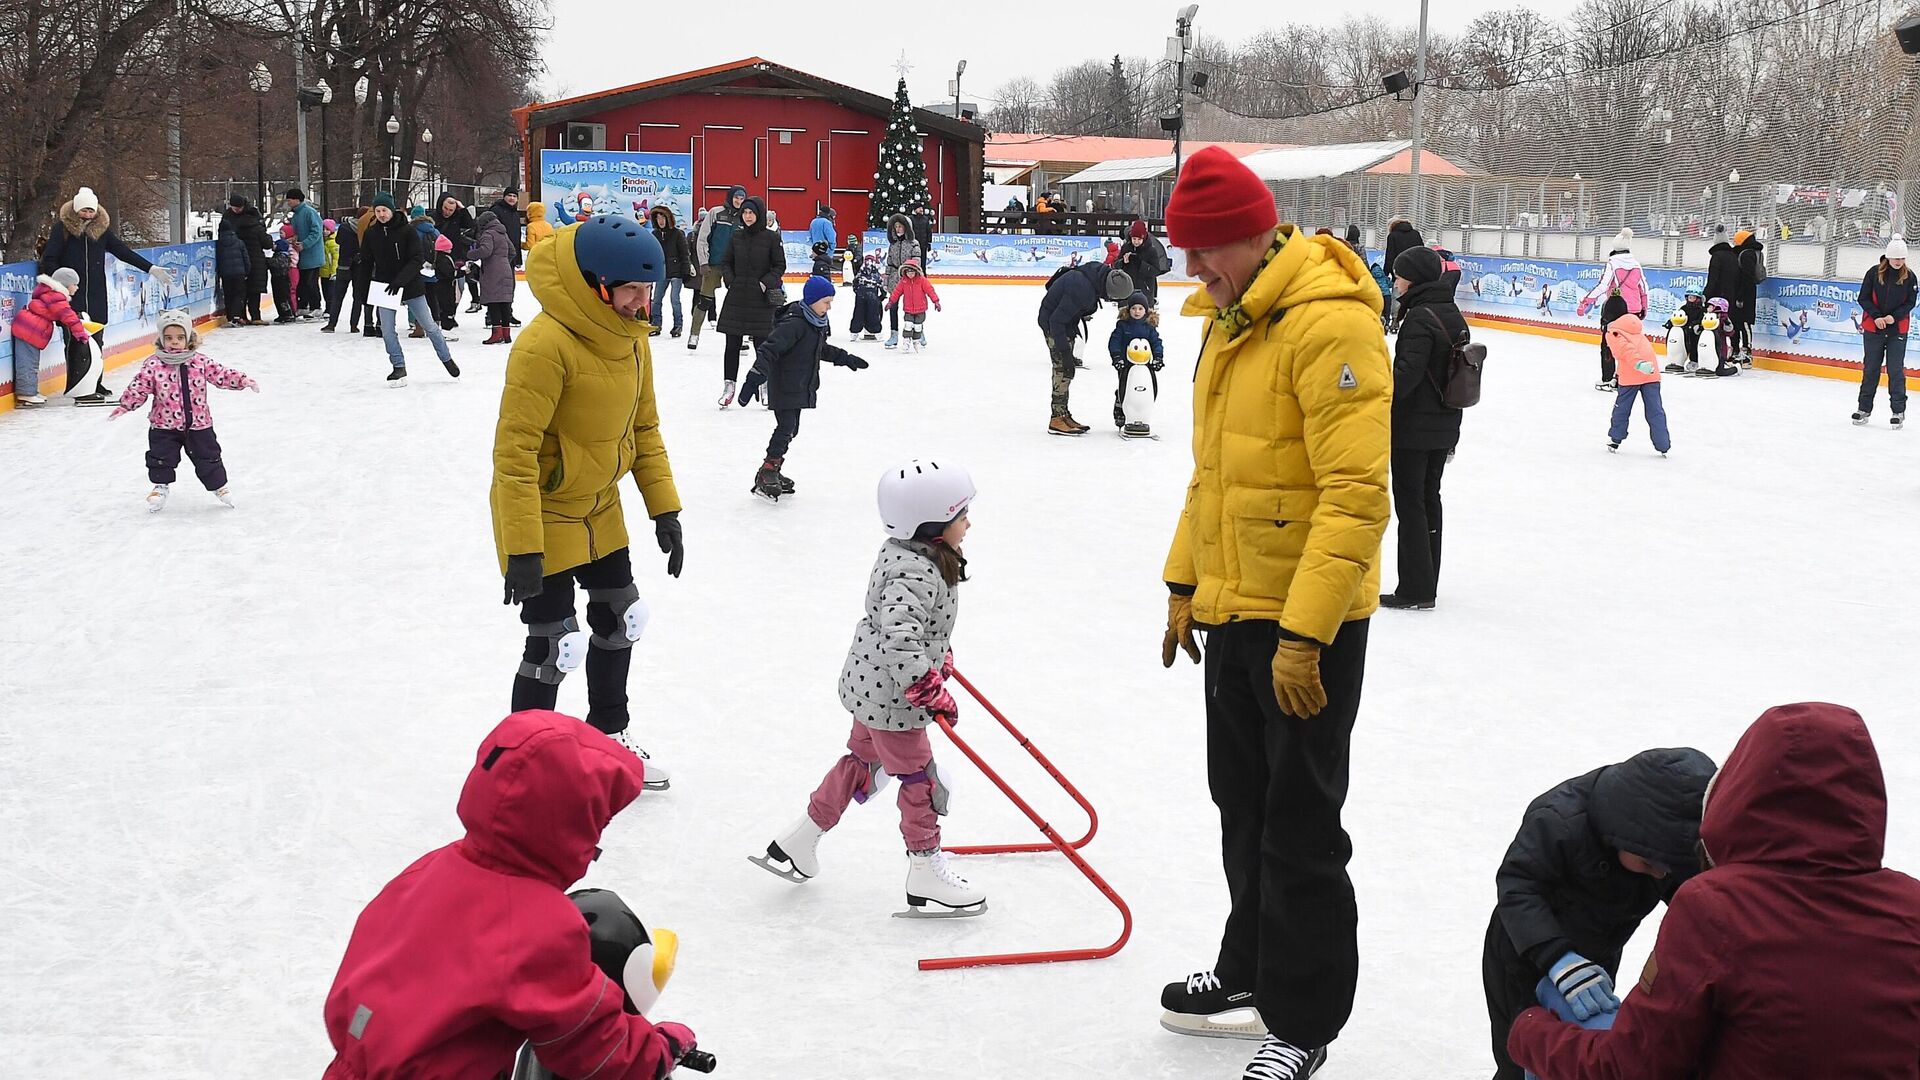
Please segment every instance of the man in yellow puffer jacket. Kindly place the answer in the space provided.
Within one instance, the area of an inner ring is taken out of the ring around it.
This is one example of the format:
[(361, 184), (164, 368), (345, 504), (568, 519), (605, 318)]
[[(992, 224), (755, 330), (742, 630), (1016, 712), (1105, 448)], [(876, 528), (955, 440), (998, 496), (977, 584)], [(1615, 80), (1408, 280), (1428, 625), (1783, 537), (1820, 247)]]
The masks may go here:
[[(560, 230), (530, 253), (526, 278), (542, 309), (516, 341), (508, 362), (496, 434), (491, 504), (496, 546), (506, 580), (505, 603), (519, 603), (528, 638), (512, 693), (512, 710), (555, 708), (560, 680), (585, 660), (590, 723), (646, 759), (628, 735), (627, 679), (633, 643), (644, 626), (647, 611), (635, 587), (618, 484), (631, 473), (644, 501), (671, 576), (680, 575), (683, 558), (679, 500), (658, 425), (646, 321), (652, 286), (664, 267), (660, 246), (645, 227), (622, 216), (603, 215)], [(575, 620), (574, 583), (587, 590), (588, 635)], [(647, 759), (644, 783), (654, 789), (667, 787), (667, 771)]]
[(1332, 236), (1307, 236), (1277, 221), (1273, 195), (1249, 169), (1222, 149), (1208, 148), (1188, 159), (1166, 211), (1170, 242), (1187, 252), (1188, 270), (1202, 282), (1181, 313), (1209, 319), (1193, 388), (1195, 467), (1163, 575), (1171, 592), (1162, 659), (1169, 666), (1180, 647), (1199, 663), (1196, 627), (1204, 631), (1209, 784), (1220, 813), (1231, 909), (1214, 968), (1166, 987), (1166, 1027), (1201, 1033), (1211, 1015), (1246, 1006), (1249, 992), (1267, 1031), (1248, 1074), (1296, 1080), (1316, 1070), (1351, 1013), (1357, 972), (1356, 905), (1346, 868), (1352, 845), (1339, 820), (1348, 788), (1349, 745), (1361, 692), (1369, 617), (1378, 605), (1378, 559), (1389, 512), (1388, 473), (1392, 369), (1380, 325), (1381, 296), (1364, 261)]

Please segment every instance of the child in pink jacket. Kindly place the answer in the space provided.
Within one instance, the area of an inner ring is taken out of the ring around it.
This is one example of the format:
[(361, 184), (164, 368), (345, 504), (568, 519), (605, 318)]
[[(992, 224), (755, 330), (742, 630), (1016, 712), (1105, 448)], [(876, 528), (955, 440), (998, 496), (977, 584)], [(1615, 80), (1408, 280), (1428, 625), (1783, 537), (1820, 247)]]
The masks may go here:
[(916, 351), (922, 346), (927, 310), (930, 302), (935, 310), (941, 310), (940, 300), (929, 279), (922, 273), (920, 261), (916, 258), (908, 258), (902, 268), (902, 276), (888, 300), (889, 308), (898, 301), (905, 312), (904, 334), (909, 350)]
[(28, 305), (17, 314), (12, 324), (15, 405), (26, 407), (43, 405), (46, 399), (38, 393), (40, 378), (40, 356), (50, 345), (56, 325), (65, 328), (69, 341), (86, 341), (88, 334), (81, 316), (72, 307), (70, 297), (77, 288), (79, 279), (77, 272), (68, 268), (59, 268), (50, 275), (39, 275)]
[(155, 353), (149, 357), (121, 395), (118, 406), (109, 416), (110, 420), (137, 409), (151, 397), (149, 445), (145, 460), (153, 487), (146, 497), (150, 513), (164, 508), (183, 448), (202, 484), (227, 506), (234, 506), (228, 491), (228, 478), (212, 423), (207, 391), (209, 384), (223, 389), (260, 391), (256, 381), (243, 373), (218, 364), (197, 351), (199, 339), (190, 316), (181, 309), (161, 312)]
[(1607, 344), (1617, 366), (1617, 386), (1609, 433), (1609, 451), (1616, 451), (1627, 436), (1633, 401), (1640, 398), (1654, 447), (1664, 458), (1671, 447), (1666, 415), (1661, 396), (1661, 369), (1639, 316), (1626, 313), (1608, 324), (1605, 332)]

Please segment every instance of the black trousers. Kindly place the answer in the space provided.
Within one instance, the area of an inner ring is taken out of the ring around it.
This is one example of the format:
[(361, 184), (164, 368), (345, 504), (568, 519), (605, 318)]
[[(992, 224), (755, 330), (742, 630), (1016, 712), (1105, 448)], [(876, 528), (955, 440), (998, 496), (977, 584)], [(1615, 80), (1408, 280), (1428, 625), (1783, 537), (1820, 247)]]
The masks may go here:
[(324, 303), (329, 326), (337, 325), (348, 280), (337, 273), (334, 277), (322, 280), (321, 286), (324, 296)]
[(1750, 357), (1752, 328), (1754, 323), (1754, 312), (1749, 306), (1737, 302), (1731, 310), (1732, 332), (1732, 340), (1731, 347), (1736, 358)]
[(249, 319), (248, 302), (250, 291), (253, 298), (253, 306), (257, 311), (258, 303), (258, 293), (251, 291), (248, 275), (225, 276), (221, 280), (226, 315), (229, 319), (244, 320)]
[[(628, 548), (621, 548), (587, 564), (544, 577), (542, 593), (521, 603), (520, 620), (528, 626), (575, 617), (574, 583), (585, 589), (614, 589), (633, 584)], [(608, 735), (622, 731), (629, 725), (627, 682), (631, 661), (631, 648), (607, 649), (591, 642), (585, 662), (589, 709), (586, 721)], [(513, 711), (556, 708), (559, 686), (516, 674), (510, 703)], [(609, 638), (624, 637), (622, 621), (609, 605), (590, 600), (586, 607), (586, 623), (595, 635)], [(542, 664), (548, 661), (550, 638), (530, 634), (526, 640), (523, 656), (529, 664)]]
[[(1526, 1072), (1513, 1062), (1507, 1052), (1507, 1041), (1513, 1023), (1522, 1012), (1537, 1005), (1536, 987), (1543, 974), (1518, 954), (1496, 910), (1490, 921), (1483, 949), (1482, 976), (1490, 1024), (1491, 1046), (1496, 1069), (1492, 1080), (1522, 1080)], [(1621, 951), (1581, 948), (1576, 945), (1585, 956), (1602, 966), (1617, 979), (1621, 957)]]
[(271, 275), (271, 285), (277, 317), (286, 318), (293, 315), (292, 300), (293, 296), (289, 272), (282, 270), (274, 270)]
[(368, 325), (377, 327), (377, 318), (368, 307), (367, 302), (371, 280), (356, 273), (352, 282), (352, 304), (349, 310), (349, 319), (350, 329), (359, 328), (364, 310), (368, 316)]
[(1398, 521), (1398, 582), (1393, 592), (1400, 597), (1417, 600), (1431, 600), (1436, 596), (1442, 546), (1442, 518), (1441, 483), (1449, 449), (1393, 449), (1390, 459), (1393, 509)]
[(186, 431), (149, 427), (149, 448), (145, 456), (150, 482), (157, 484), (170, 484), (174, 482), (182, 450), (192, 463), (196, 475), (208, 491), (217, 491), (227, 485), (228, 478), (217, 438), (212, 428)]
[(775, 461), (782, 461), (799, 429), (801, 413), (801, 409), (775, 409), (774, 414), (777, 422), (767, 448), (767, 459)]
[(1616, 379), (1616, 366), (1606, 336), (1606, 328), (1616, 319), (1628, 313), (1626, 301), (1622, 296), (1612, 295), (1605, 301), (1600, 315), (1601, 351), (1601, 381), (1610, 382)]
[(1904, 355), (1906, 350), (1906, 339), (1895, 326), (1885, 330), (1863, 333), (1864, 349), (1861, 384), (1858, 397), (1860, 412), (1871, 412), (1884, 365), (1888, 387), (1888, 395), (1892, 413), (1901, 414), (1905, 411), (1907, 395)]
[(512, 302), (487, 303), (486, 307), (485, 326), (509, 326), (512, 314)]
[(297, 291), (298, 308), (303, 311), (320, 311), (324, 305), (322, 297), (322, 281), (319, 267), (301, 270)]
[[(727, 381), (737, 381), (739, 377), (740, 359), (744, 344), (748, 339), (744, 335), (726, 334), (723, 355), (723, 378)], [(763, 342), (764, 338), (752, 338), (751, 342), (755, 350)], [(753, 381), (750, 374), (749, 381)]]
[(1287, 714), (1275, 699), (1270, 668), (1278, 637), (1278, 623), (1267, 621), (1234, 622), (1208, 631), (1205, 663), (1209, 787), (1221, 817), (1223, 862), (1232, 905), (1214, 970), (1225, 986), (1254, 988), (1255, 1004), (1270, 1032), (1300, 1048), (1318, 1048), (1335, 1040), (1351, 1013), (1357, 976), (1356, 901), (1346, 867), (1353, 849), (1340, 817), (1348, 789), (1350, 740), (1361, 696), (1369, 622), (1363, 619), (1346, 623), (1322, 654), (1320, 674), (1329, 704), (1319, 715), (1304, 720)]

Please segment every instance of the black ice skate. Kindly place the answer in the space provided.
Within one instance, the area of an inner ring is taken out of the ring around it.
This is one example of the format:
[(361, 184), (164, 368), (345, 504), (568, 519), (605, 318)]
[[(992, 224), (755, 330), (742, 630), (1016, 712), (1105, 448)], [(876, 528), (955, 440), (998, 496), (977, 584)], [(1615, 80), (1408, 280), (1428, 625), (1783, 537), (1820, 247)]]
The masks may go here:
[(1124, 438), (1131, 439), (1150, 439), (1155, 438), (1149, 425), (1143, 422), (1130, 422), (1123, 425), (1121, 433)]
[(386, 380), (387, 388), (398, 388), (406, 386), (407, 374), (405, 367), (397, 367), (392, 370)]
[(756, 473), (750, 492), (776, 503), (782, 495), (790, 493), (782, 484), (783, 477), (778, 470), (783, 461), (778, 459), (767, 459)]
[(1851, 420), (1852, 424), (1856, 426), (1865, 426), (1868, 422), (1870, 418), (1870, 412), (1866, 411), (1856, 411), (1852, 413)]
[(1325, 1047), (1306, 1051), (1296, 1047), (1272, 1035), (1268, 1035), (1243, 1073), (1242, 1080), (1304, 1080), (1318, 1070), (1328, 1060)]
[(1435, 602), (1432, 598), (1423, 600), (1400, 596), (1396, 593), (1382, 594), (1379, 598), (1380, 607), (1387, 609), (1398, 610), (1430, 611), (1435, 609)]
[(1204, 1037), (1258, 1040), (1267, 1037), (1267, 1030), (1254, 1005), (1252, 991), (1226, 988), (1210, 969), (1169, 984), (1163, 989), (1162, 1004), (1165, 1011), (1161, 1020), (1161, 1027), (1178, 1034)]

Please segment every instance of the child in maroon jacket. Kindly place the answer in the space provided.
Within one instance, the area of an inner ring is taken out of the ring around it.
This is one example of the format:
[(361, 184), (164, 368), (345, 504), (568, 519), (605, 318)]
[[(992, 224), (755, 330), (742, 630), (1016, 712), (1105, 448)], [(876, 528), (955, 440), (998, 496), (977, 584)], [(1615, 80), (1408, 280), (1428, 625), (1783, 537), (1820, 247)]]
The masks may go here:
[(624, 989), (595, 964), (588, 925), (565, 890), (586, 873), (605, 827), (644, 790), (646, 762), (584, 722), (542, 709), (508, 715), (480, 745), (457, 804), (465, 838), (423, 855), (385, 886), (360, 915), (324, 1006), (325, 1028), (336, 1052), (324, 1080), (379, 1080), (402, 1077), (488, 1078), (510, 1074), (520, 1045), (532, 1042), (542, 1065), (560, 1075), (598, 1080), (661, 1080), (697, 1045), (693, 1031), (678, 1023), (654, 1023), (626, 1006)]
[(1920, 882), (1883, 866), (1887, 815), (1886, 785), (1873, 742), (1859, 714), (1825, 702), (1771, 708), (1748, 729), (1708, 789), (1700, 827), (1700, 850), (1707, 868), (1675, 893), (1636, 989), (1621, 1002), (1611, 1031), (1587, 1031), (1555, 1019), (1543, 1008), (1528, 1009), (1515, 1022), (1507, 1043), (1514, 1061), (1534, 1074), (1556, 1080), (1689, 1077), (1695, 1080), (1779, 1080), (1788, 1076), (1912, 1080), (1920, 1075)]
[(84, 341), (89, 336), (81, 316), (72, 308), (70, 299), (78, 286), (79, 278), (76, 271), (64, 267), (38, 277), (27, 307), (15, 315), (11, 331), (13, 342), (14, 393), (16, 405), (26, 407), (43, 405), (46, 399), (38, 393), (41, 354), (50, 345), (55, 326), (64, 328), (70, 341)]
[(208, 387), (259, 392), (258, 382), (243, 373), (220, 365), (196, 351), (199, 339), (187, 312), (171, 309), (158, 316), (159, 334), (155, 342), (156, 352), (147, 359), (122, 394), (109, 420), (136, 410), (151, 397), (149, 440), (146, 463), (153, 486), (146, 498), (150, 513), (163, 509), (183, 449), (204, 486), (229, 508), (233, 506), (220, 446), (212, 426)]

